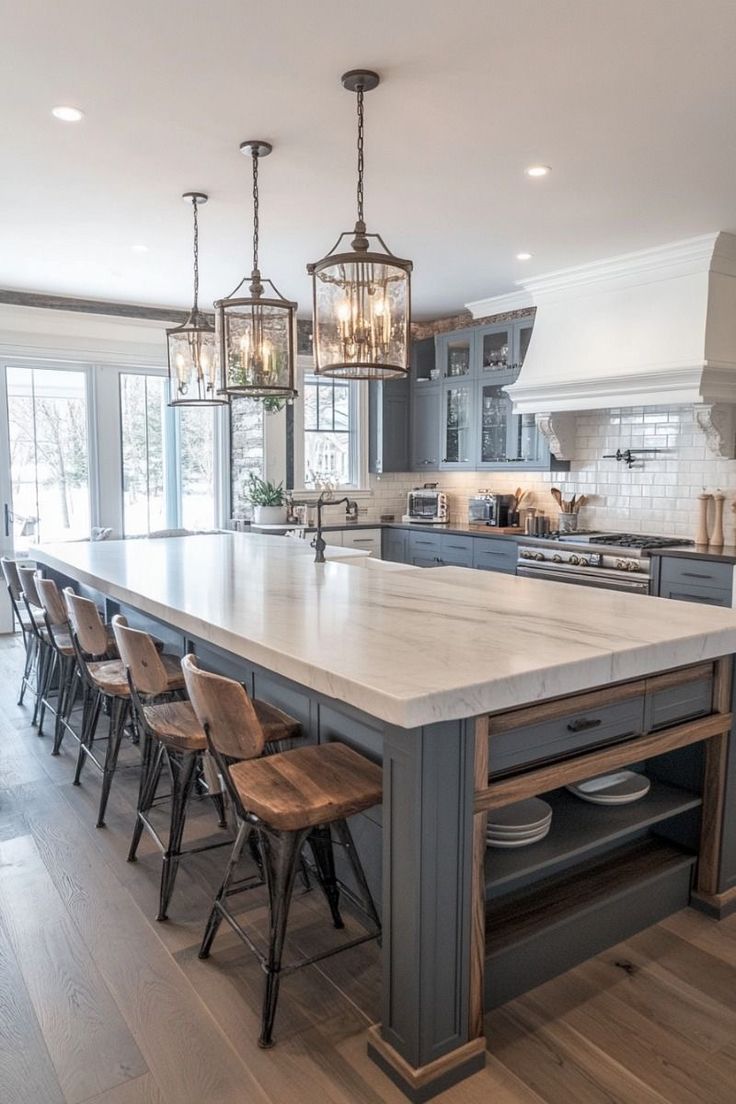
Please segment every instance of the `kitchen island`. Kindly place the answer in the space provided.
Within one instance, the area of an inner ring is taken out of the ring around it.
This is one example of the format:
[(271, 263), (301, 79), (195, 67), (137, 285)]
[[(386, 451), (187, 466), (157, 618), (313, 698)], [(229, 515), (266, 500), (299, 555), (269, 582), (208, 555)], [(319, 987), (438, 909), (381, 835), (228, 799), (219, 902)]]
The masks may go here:
[[(483, 1065), (483, 1012), (692, 901), (719, 916), (736, 904), (736, 842), (728, 808), (734, 788), (731, 657), (736, 648), (736, 614), (732, 611), (459, 568), (371, 572), (342, 563), (313, 564), (309, 547), (277, 537), (219, 534), (155, 540), (47, 545), (33, 552), (50, 575), (104, 601), (109, 615), (121, 608), (133, 623), (150, 626), (172, 651), (196, 650), (202, 663), (244, 681), (250, 692), (291, 712), (313, 740), (341, 739), (384, 764), (384, 802), (355, 823), (354, 834), (373, 887), (381, 891), (384, 930), (382, 1023), (370, 1030), (369, 1050), (378, 1063), (414, 1100), (425, 1100)], [(539, 793), (550, 795), (555, 820), (548, 840), (517, 852), (485, 850), (487, 811)], [(651, 794), (637, 805), (605, 810), (577, 803), (564, 788), (593, 774), (642, 763), (653, 782)]]

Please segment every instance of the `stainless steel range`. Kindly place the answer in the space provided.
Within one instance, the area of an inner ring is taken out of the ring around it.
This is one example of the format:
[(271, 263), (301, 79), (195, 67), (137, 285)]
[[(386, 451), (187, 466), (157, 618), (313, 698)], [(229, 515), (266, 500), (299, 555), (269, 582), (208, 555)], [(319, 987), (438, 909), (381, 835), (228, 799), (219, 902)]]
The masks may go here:
[(552, 533), (548, 538), (528, 539), (519, 546), (517, 575), (573, 583), (583, 585), (646, 594), (650, 588), (650, 550), (689, 545), (691, 540), (634, 534), (622, 534), (593, 531), (580, 531), (573, 533)]

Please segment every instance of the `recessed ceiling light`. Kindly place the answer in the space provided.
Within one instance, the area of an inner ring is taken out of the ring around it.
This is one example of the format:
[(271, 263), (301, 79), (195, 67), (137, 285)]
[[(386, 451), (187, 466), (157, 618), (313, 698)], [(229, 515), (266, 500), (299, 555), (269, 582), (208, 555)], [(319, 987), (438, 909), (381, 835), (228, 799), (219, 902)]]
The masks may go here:
[(149, 252), (149, 247), (144, 244), (136, 244), (131, 247), (133, 252), (139, 253), (143, 254)]
[(76, 107), (63, 105), (54, 107), (51, 113), (58, 120), (66, 122), (78, 122), (82, 120), (84, 116), (84, 112), (80, 109)]
[(551, 166), (540, 164), (529, 166), (524, 170), (526, 175), (533, 178), (542, 177), (548, 175), (551, 170)]
[(526, 261), (532, 259), (532, 254), (528, 252), (520, 252), (516, 254), (516, 259), (520, 261)]

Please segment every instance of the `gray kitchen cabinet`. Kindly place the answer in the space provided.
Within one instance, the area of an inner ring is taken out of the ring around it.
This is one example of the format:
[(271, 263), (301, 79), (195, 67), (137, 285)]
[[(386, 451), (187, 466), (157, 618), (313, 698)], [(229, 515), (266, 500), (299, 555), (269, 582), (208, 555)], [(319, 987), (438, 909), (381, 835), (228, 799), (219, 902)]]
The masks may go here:
[(476, 331), (476, 373), (483, 377), (492, 376), (498, 373), (505, 373), (516, 366), (515, 355), (518, 342), (516, 340), (516, 323), (507, 323), (478, 327)]
[(440, 470), (474, 470), (476, 466), (476, 382), (472, 379), (457, 378), (444, 380), (441, 389), (441, 430), (442, 434), (440, 466)]
[(659, 583), (657, 592), (660, 597), (725, 607), (731, 607), (733, 595), (733, 582), (734, 566), (726, 563), (695, 558), (662, 556), (659, 560)]
[(428, 532), (411, 530), (408, 534), (408, 552), (409, 562), (415, 566), (437, 566), (440, 557), (442, 534), (435, 531)]
[(411, 430), (410, 434), (411, 448), (411, 470), (417, 472), (437, 471), (439, 467), (440, 455), (440, 407), (441, 397), (439, 384), (430, 382), (421, 382), (413, 386), (411, 404)]
[(411, 383), (431, 381), (437, 367), (435, 337), (429, 337), (424, 339), (412, 340), (410, 357), (411, 369)]
[(405, 530), (385, 528), (382, 534), (382, 559), (399, 563), (406, 563), (408, 558), (408, 541), (409, 533)]
[(477, 329), (472, 327), (438, 335), (435, 339), (436, 365), (439, 370), (440, 379), (447, 380), (473, 376), (477, 374), (478, 347), (477, 342)]
[(473, 567), (473, 538), (454, 534), (444, 534), (441, 539), (440, 552), (440, 561), (442, 565), (450, 566)]
[(407, 378), (373, 383), (369, 389), (369, 469), (371, 473), (404, 472), (409, 469), (410, 411), (410, 386)]
[(473, 540), (473, 567), (482, 570), (496, 571), (511, 574), (516, 574), (518, 547), (515, 541), (496, 538), (476, 537)]

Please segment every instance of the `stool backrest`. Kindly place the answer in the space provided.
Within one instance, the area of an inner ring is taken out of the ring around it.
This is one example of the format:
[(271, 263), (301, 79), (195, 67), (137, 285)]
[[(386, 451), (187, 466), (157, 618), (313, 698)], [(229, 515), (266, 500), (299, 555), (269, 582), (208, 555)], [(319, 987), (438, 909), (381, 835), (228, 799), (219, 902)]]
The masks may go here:
[(54, 580), (36, 576), (36, 586), (48, 623), (53, 627), (61, 627), (67, 625), (68, 618), (64, 602), (58, 587)]
[(14, 601), (16, 602), (20, 601), (22, 590), (21, 582), (18, 572), (18, 567), (15, 561), (7, 557), (2, 557), (0, 562), (7, 587)]
[(112, 620), (113, 631), (121, 660), (127, 669), (136, 692), (145, 695), (159, 695), (166, 692), (169, 682), (166, 670), (160, 658), (152, 637), (147, 632), (130, 627), (123, 615), (115, 615)]
[(200, 723), (207, 733), (209, 743), (215, 752), (229, 759), (243, 760), (261, 756), (265, 742), (263, 731), (252, 703), (243, 686), (235, 680), (203, 670), (192, 653), (182, 659), (182, 668), (189, 698)]
[(43, 604), (37, 589), (36, 584), (37, 573), (34, 567), (18, 565), (18, 570), (21, 586), (24, 596), (29, 604), (40, 610), (43, 609)]
[(108, 642), (107, 633), (96, 605), (92, 600), (76, 594), (71, 587), (65, 587), (64, 592), (64, 598), (69, 620), (81, 650), (86, 656), (104, 656), (108, 649)]

